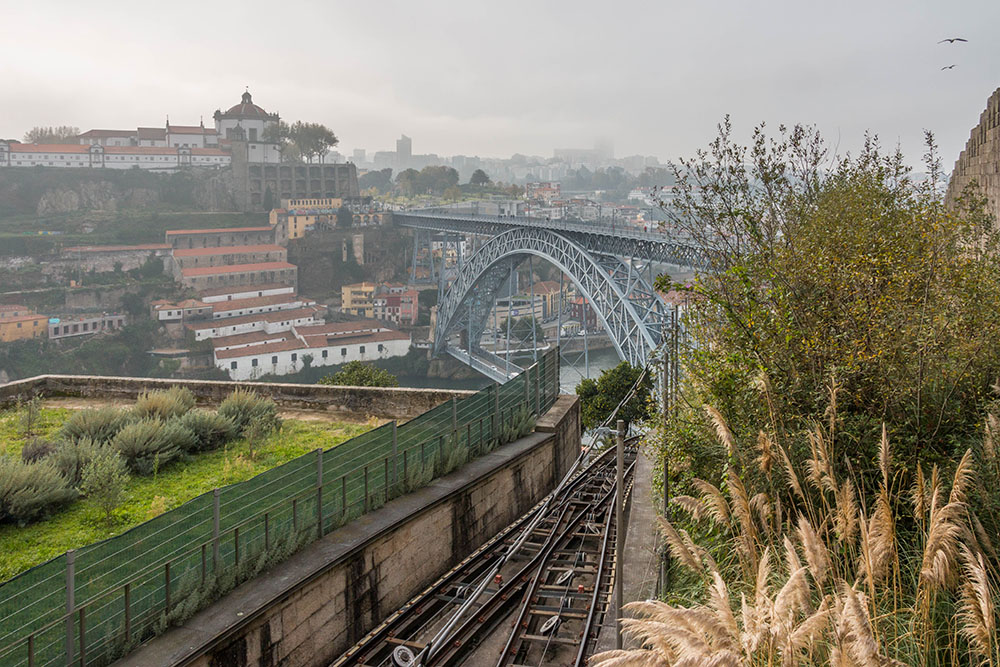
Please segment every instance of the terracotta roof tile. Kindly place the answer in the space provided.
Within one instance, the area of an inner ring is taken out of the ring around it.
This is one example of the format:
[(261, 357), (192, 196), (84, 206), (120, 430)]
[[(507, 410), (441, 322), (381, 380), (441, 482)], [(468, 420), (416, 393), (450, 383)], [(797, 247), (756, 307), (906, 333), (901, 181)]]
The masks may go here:
[(273, 227), (269, 226), (255, 227), (212, 228), (204, 229), (189, 229), (167, 230), (165, 235), (169, 236), (174, 235), (214, 234), (230, 232), (247, 232), (272, 231)]
[(301, 342), (297, 340), (286, 340), (281, 342), (263, 344), (225, 350), (217, 350), (214, 352), (216, 359), (227, 359), (272, 354), (276, 352), (289, 351), (300, 349), (306, 349), (306, 346)]
[(281, 252), (286, 251), (284, 247), (274, 244), (263, 244), (259, 245), (226, 246), (207, 248), (181, 249), (176, 249), (172, 252), (174, 257), (185, 257), (251, 253), (274, 252)]

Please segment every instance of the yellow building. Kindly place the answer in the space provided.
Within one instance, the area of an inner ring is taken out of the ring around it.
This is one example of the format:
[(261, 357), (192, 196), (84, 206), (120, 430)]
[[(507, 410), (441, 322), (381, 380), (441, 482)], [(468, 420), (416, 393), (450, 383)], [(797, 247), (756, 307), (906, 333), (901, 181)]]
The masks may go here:
[(346, 285), (342, 287), (342, 300), (341, 311), (346, 313), (368, 318), (374, 318), (374, 299), (375, 285), (372, 283), (363, 282), (354, 284)]
[(48, 316), (31, 313), (14, 316), (0, 318), (0, 341), (5, 342), (34, 338), (47, 335)]

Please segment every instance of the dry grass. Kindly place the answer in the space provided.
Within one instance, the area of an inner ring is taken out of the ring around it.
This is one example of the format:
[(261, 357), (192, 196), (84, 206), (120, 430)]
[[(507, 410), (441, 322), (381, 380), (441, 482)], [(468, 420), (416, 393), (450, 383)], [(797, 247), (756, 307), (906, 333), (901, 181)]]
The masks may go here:
[[(648, 601), (627, 604), (623, 630), (642, 644), (640, 649), (608, 652), (592, 657), (590, 664), (602, 667), (708, 665), (830, 665), (863, 667), (893, 665), (1000, 665), (996, 600), (1000, 570), (992, 541), (973, 509), (972, 496), (978, 490), (1000, 490), (1000, 468), (995, 441), (1000, 422), (992, 413), (987, 419), (983, 444), (975, 458), (969, 450), (948, 473), (935, 466), (928, 476), (920, 466), (909, 476), (892, 471), (892, 448), (884, 428), (867, 485), (854, 477), (851, 466), (837, 466), (836, 410), (837, 386), (831, 383), (825, 423), (807, 433), (808, 455), (796, 460), (771, 419), (772, 432), (760, 432), (751, 469), (736, 468), (740, 444), (718, 410), (708, 409), (710, 427), (727, 455), (719, 486), (703, 479), (692, 483), (692, 493), (672, 499), (684, 519), (659, 521), (675, 565), (701, 594), (695, 603)], [(768, 402), (769, 385), (757, 383)]]

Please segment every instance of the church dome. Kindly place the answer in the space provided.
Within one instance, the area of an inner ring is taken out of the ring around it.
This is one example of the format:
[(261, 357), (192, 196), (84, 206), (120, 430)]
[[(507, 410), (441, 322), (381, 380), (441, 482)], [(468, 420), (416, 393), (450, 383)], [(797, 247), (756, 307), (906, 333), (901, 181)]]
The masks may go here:
[(225, 117), (231, 117), (253, 119), (269, 119), (270, 115), (261, 107), (253, 103), (251, 94), (247, 91), (242, 96), (241, 102), (233, 106), (224, 113)]

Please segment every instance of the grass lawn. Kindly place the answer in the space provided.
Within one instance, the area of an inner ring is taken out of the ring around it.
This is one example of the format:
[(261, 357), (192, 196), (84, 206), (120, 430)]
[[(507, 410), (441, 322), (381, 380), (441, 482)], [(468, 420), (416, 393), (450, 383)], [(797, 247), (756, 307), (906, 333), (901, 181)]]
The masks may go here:
[[(85, 499), (77, 500), (46, 520), (21, 527), (8, 524), (0, 525), (0, 582), (71, 549), (114, 536), (213, 488), (245, 480), (317, 448), (328, 448), (371, 429), (375, 424), (286, 419), (280, 432), (271, 435), (264, 445), (251, 457), (244, 440), (233, 441), (227, 448), (175, 462), (162, 470), (156, 477), (133, 477), (128, 486), (124, 502), (115, 512), (113, 525), (106, 524), (102, 513)], [(0, 416), (0, 452), (19, 456), (23, 441), (19, 433), (17, 417), (12, 411)], [(41, 435), (53, 434), (72, 411), (64, 408), (45, 408), (43, 412)]]

